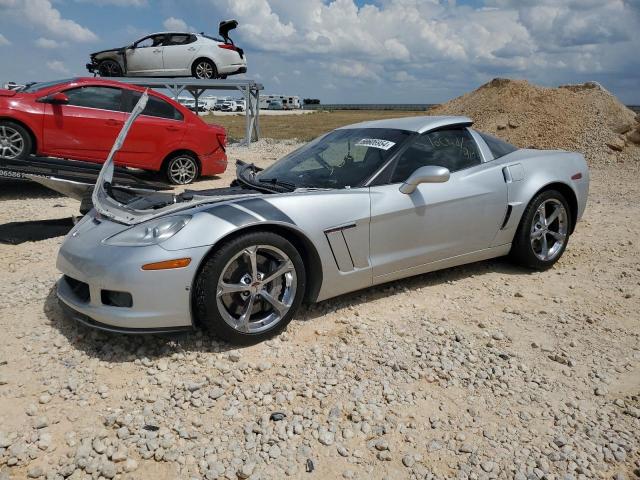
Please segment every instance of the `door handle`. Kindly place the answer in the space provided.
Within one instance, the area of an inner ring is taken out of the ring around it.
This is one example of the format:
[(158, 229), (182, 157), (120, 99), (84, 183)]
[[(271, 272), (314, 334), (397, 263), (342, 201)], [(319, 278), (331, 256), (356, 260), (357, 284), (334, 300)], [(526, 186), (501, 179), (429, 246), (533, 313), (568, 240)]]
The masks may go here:
[(123, 124), (123, 122), (113, 119), (107, 119), (105, 123), (110, 126), (118, 126)]
[(179, 129), (178, 127), (172, 126), (166, 126), (166, 130), (171, 131), (178, 131)]
[(195, 47), (189, 47), (188, 50), (191, 51), (195, 51)]
[(157, 50), (153, 50), (153, 53), (161, 53), (162, 50), (160, 49), (155, 49)]

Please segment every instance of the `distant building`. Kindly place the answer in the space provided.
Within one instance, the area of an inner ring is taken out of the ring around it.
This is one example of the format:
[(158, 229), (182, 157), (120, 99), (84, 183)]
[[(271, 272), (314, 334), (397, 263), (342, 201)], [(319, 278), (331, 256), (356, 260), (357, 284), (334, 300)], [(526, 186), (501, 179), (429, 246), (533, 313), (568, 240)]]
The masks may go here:
[(299, 96), (277, 95), (260, 95), (260, 100), (259, 109), (267, 109), (271, 101), (280, 101), (284, 109), (298, 109), (303, 108)]

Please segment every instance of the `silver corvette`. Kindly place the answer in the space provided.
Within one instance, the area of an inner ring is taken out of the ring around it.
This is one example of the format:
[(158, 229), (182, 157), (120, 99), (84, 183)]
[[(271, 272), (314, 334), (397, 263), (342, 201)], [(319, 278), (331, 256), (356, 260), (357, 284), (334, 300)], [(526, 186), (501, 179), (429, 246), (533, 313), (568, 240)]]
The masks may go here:
[[(561, 256), (588, 200), (589, 170), (582, 155), (568, 152), (520, 149), (472, 128), (470, 118), (421, 116), (361, 123), (336, 129), (307, 144), (263, 170), (249, 164), (238, 163), (236, 180), (227, 188), (171, 194), (133, 195), (123, 198), (112, 184), (112, 155), (104, 167), (93, 194), (94, 209), (73, 228), (60, 249), (57, 265), (62, 274), (56, 292), (71, 316), (80, 322), (109, 331), (142, 332), (172, 331), (200, 325), (233, 343), (251, 343), (283, 330), (303, 301), (316, 302), (377, 284), (453, 266), (508, 255), (522, 265), (536, 269), (550, 268)], [(118, 142), (126, 136), (127, 123)]]

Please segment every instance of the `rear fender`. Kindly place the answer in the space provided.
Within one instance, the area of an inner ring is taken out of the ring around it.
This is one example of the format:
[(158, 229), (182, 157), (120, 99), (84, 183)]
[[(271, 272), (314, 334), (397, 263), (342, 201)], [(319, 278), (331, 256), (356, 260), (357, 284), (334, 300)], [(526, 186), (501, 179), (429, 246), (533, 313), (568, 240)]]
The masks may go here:
[[(525, 209), (537, 193), (554, 184), (561, 186), (565, 191), (565, 195), (574, 195), (566, 200), (576, 206), (575, 220), (579, 220), (585, 209), (588, 191), (589, 177), (587, 164), (581, 154), (561, 151), (548, 151), (520, 150), (504, 158), (503, 163), (508, 172), (505, 172), (505, 180), (508, 186), (508, 208), (506, 222), (496, 236), (493, 245), (500, 245), (512, 242)], [(577, 173), (582, 173), (582, 179), (571, 179)]]

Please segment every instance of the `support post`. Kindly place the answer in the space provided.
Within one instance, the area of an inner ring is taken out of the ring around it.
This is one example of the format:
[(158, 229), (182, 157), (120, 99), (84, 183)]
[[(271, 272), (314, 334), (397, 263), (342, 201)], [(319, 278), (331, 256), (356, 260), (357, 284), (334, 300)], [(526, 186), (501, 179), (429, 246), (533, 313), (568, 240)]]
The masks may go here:
[(249, 92), (250, 88), (247, 86), (242, 89), (243, 95), (245, 99), (245, 145), (250, 146), (252, 139), (252, 119), (254, 114), (250, 104), (250, 96)]
[(253, 119), (254, 123), (254, 133), (256, 142), (259, 139), (260, 135), (259, 117), (260, 103), (260, 89), (256, 86), (253, 91), (255, 98), (255, 107)]
[(207, 90), (219, 91), (224, 90), (239, 90), (243, 95), (247, 104), (245, 113), (246, 117), (244, 145), (249, 145), (253, 141), (258, 140), (260, 135), (259, 124), (259, 92), (264, 86), (251, 80), (214, 79), (210, 80), (192, 79), (158, 78), (146, 78), (140, 77), (132, 78), (122, 77), (117, 80), (122, 82), (152, 88), (167, 89), (176, 101), (184, 90), (190, 91), (196, 102), (196, 107), (199, 106), (199, 97)]

